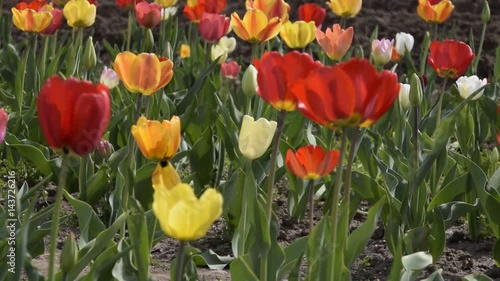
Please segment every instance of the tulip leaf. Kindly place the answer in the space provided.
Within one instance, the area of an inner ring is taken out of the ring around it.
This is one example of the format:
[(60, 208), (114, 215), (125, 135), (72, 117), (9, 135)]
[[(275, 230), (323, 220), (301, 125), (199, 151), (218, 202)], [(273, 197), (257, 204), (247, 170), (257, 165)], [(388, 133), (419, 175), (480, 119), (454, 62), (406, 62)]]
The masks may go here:
[(284, 249), (285, 256), (285, 260), (282, 267), (279, 270), (278, 280), (283, 280), (288, 273), (293, 270), (294, 266), (301, 261), (302, 257), (305, 253), (309, 237), (305, 236), (298, 239), (294, 241)]
[(123, 257), (129, 254), (129, 251), (133, 248), (132, 246), (122, 249), (118, 252), (118, 245), (114, 244), (101, 253), (95, 260), (92, 264), (90, 268), (90, 272), (80, 279), (80, 281), (104, 281), (113, 280), (112, 270), (116, 263)]
[(48, 149), (38, 144), (34, 144), (26, 140), (19, 141), (11, 134), (7, 132), (5, 140), (9, 146), (13, 147), (21, 154), (31, 161), (35, 166), (44, 176), (48, 176), (49, 174), (53, 173), (51, 162), (47, 159), (48, 153)]
[(214, 251), (210, 250), (209, 250), (202, 253), (193, 255), (193, 259), (196, 265), (199, 266), (206, 266), (212, 269), (223, 270), (233, 259), (234, 261), (234, 257), (228, 256), (221, 256), (217, 255)]
[(130, 215), (127, 219), (127, 224), (128, 232), (131, 243), (134, 248), (132, 252), (134, 257), (134, 264), (138, 271), (139, 280), (148, 280), (149, 276), (149, 270), (150, 244), (148, 238), (152, 236), (147, 230), (146, 218), (144, 212), (141, 210), (140, 212)]
[(153, 190), (152, 185), (151, 176), (153, 172), (156, 167), (156, 163), (150, 162), (143, 166), (138, 169), (134, 178), (134, 185), (135, 197), (141, 204), (144, 209), (147, 210), (151, 209), (152, 204), (153, 200)]
[(476, 274), (471, 274), (466, 276), (462, 278), (462, 281), (493, 281), (492, 279), (487, 276), (483, 274), (482, 274), (474, 273)]
[(427, 212), (432, 210), (439, 205), (447, 203), (452, 201), (460, 195), (466, 192), (468, 174), (464, 174), (458, 177), (457, 177), (452, 181), (448, 184), (441, 188), (437, 194), (433, 197), (427, 208)]
[(231, 280), (236, 280), (255, 281), (259, 281), (259, 279), (252, 270), (249, 264), (249, 258), (248, 254), (243, 256), (239, 257), (231, 262), (230, 266)]
[(498, 267), (500, 264), (500, 239), (497, 238), (497, 239), (494, 244), (493, 251), (493, 257), (496, 264)]

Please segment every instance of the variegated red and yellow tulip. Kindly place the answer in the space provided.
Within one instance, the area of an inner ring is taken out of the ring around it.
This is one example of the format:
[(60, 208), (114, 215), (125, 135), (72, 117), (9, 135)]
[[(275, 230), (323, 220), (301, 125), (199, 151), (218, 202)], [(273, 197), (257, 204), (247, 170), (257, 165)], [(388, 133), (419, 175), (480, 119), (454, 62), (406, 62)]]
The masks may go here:
[(289, 21), (283, 24), (280, 32), (280, 36), (289, 48), (297, 49), (298, 48), (304, 48), (315, 39), (315, 33), (316, 27), (314, 22), (297, 21), (293, 23)]
[(295, 154), (291, 149), (287, 151), (286, 158), (286, 165), (291, 172), (296, 176), (304, 179), (315, 180), (325, 176), (331, 172), (336, 166), (338, 162), (340, 154), (338, 150), (330, 150), (325, 152), (321, 146), (308, 145), (299, 148)]
[(269, 20), (273, 18), (278, 17), (282, 23), (288, 21), (288, 14), (291, 7), (283, 0), (246, 0), (246, 6), (247, 10), (256, 9), (263, 11), (266, 15)]
[(161, 122), (154, 120), (148, 120), (143, 116), (138, 120), (137, 125), (133, 125), (131, 132), (139, 148), (145, 157), (152, 160), (163, 161), (171, 159), (175, 154), (180, 146), (181, 138), (180, 128), (181, 128), (180, 120), (178, 116), (173, 116), (170, 121), (164, 120)]
[(264, 42), (269, 40), (275, 37), (280, 31), (282, 25), (279, 18), (275, 17), (269, 20), (264, 12), (260, 10), (256, 9), (247, 10), (242, 20), (237, 13), (232, 13), (231, 18), (231, 25), (233, 30), (236, 34), (239, 37), (243, 40), (252, 43)]
[(133, 93), (140, 93), (144, 95), (150, 95), (167, 85), (173, 77), (173, 64), (171, 60), (164, 58), (160, 58), (155, 55), (156, 54), (144, 53), (137, 55), (127, 51), (118, 54), (115, 59), (114, 64), (114, 69), (120, 79), (128, 90)]
[(33, 32), (38, 33), (46, 29), (51, 23), (53, 15), (47, 10), (42, 10), (42, 6), (49, 5), (44, 1), (33, 1), (29, 3), (25, 2), (18, 3), (15, 7), (11, 9), (12, 13), (12, 23), (19, 29), (26, 32)]
[(447, 20), (453, 11), (454, 7), (453, 3), (449, 0), (419, 0), (419, 4), (417, 8), (417, 12), (420, 17), (427, 22), (434, 23), (442, 23)]
[(352, 43), (354, 32), (353, 28), (351, 26), (345, 30), (341, 28), (339, 24), (334, 24), (332, 28), (327, 28), (324, 34), (320, 29), (316, 29), (316, 39), (320, 46), (327, 55), (331, 59), (339, 61), (342, 59), (349, 49)]

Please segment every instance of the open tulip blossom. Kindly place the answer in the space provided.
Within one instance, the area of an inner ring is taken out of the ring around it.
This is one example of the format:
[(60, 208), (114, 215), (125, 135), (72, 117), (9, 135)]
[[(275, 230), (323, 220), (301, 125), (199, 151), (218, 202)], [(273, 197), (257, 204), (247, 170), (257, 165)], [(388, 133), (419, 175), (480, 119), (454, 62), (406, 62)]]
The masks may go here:
[(442, 23), (448, 19), (455, 7), (452, 2), (453, 1), (447, 0), (420, 0), (417, 8), (417, 12), (420, 17), (427, 22), (436, 23)]
[(38, 1), (34, 0), (28, 4), (25, 2), (19, 2), (15, 7), (11, 9), (12, 13), (12, 21), (15, 26), (19, 29), (26, 32), (34, 32), (39, 33), (46, 29), (51, 23), (53, 17), (49, 10), (42, 8), (46, 5), (49, 5), (44, 1)]
[(180, 125), (180, 120), (178, 116), (173, 116), (170, 121), (164, 120), (161, 122), (154, 120), (148, 120), (143, 116), (138, 119), (137, 125), (132, 126), (132, 134), (136, 141), (141, 151), (145, 157), (154, 160), (168, 160), (173, 157), (177, 151), (181, 142)]
[[(463, 76), (457, 79), (456, 84), (459, 91), (460, 96), (465, 99), (467, 98), (482, 87), (488, 84), (486, 78), (482, 79), (482, 80), (477, 77), (479, 76), (474, 75), (467, 77), (468, 76)], [(480, 98), (483, 94), (484, 93), (484, 89), (483, 89), (473, 97), (472, 96), (472, 100), (476, 100)]]
[(463, 42), (448, 39), (441, 42), (439, 41), (433, 41), (430, 46), (428, 60), (429, 64), (436, 72), (439, 77), (456, 79), (465, 73), (474, 58), (474, 54), (470, 46)]
[(318, 43), (323, 50), (329, 58), (333, 59), (338, 61), (342, 59), (349, 49), (352, 43), (354, 32), (352, 26), (346, 29), (342, 29), (339, 24), (334, 24), (331, 28), (327, 28), (324, 34), (320, 29), (316, 29), (316, 39)]
[(325, 152), (321, 146), (307, 145), (309, 146), (300, 147), (295, 154), (292, 150), (288, 150), (286, 156), (286, 165), (294, 175), (301, 178), (313, 180), (323, 177), (331, 172), (337, 164), (339, 157), (339, 150), (332, 150)]
[(250, 43), (265, 42), (273, 38), (279, 34), (281, 27), (281, 23), (280, 18), (276, 17), (268, 19), (265, 13), (258, 9), (251, 9), (247, 10), (242, 20), (236, 12), (231, 14), (231, 25), (233, 30), (239, 38)]

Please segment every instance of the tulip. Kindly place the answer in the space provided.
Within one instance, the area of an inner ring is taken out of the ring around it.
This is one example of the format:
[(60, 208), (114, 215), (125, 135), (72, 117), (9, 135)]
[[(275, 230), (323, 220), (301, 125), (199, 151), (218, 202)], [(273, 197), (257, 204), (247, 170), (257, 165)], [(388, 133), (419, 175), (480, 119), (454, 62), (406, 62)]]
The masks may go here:
[(317, 5), (313, 3), (307, 3), (300, 5), (298, 9), (298, 16), (299, 20), (309, 22), (314, 22), (317, 28), (321, 28), (323, 22), (324, 22), (326, 15), (326, 9), (322, 8)]
[(229, 54), (230, 53), (234, 51), (236, 47), (236, 39), (232, 37), (227, 38), (229, 37), (223, 36), (219, 41), (217, 45), (212, 45), (211, 50), (211, 60), (214, 61), (219, 58), (218, 64), (219, 63), (220, 64), (224, 62), (227, 58)]
[(440, 78), (450, 78), (455, 79), (461, 76), (469, 67), (474, 57), (471, 47), (464, 42), (451, 40), (445, 40), (441, 42), (437, 41), (433, 41), (430, 46), (429, 51), (428, 62), (434, 69)]
[(315, 33), (316, 27), (314, 22), (297, 21), (293, 23), (289, 21), (283, 24), (280, 32), (280, 36), (289, 48), (304, 48), (315, 39)]
[(257, 81), (257, 72), (256, 68), (252, 65), (249, 65), (249, 66), (244, 73), (242, 79), (241, 85), (243, 93), (248, 96), (253, 96), (257, 95), (258, 84)]
[(64, 7), (63, 12), (69, 26), (77, 28), (83, 28), (88, 27), (94, 24), (96, 16), (96, 5), (92, 4), (86, 0), (69, 0)]
[(297, 100), (293, 92), (292, 86), (296, 81), (305, 77), (313, 70), (321, 65), (319, 62), (315, 62), (311, 56), (305, 53), (301, 53), (294, 51), (282, 55), (277, 52), (266, 52), (260, 60), (254, 60), (254, 65), (257, 69), (258, 93), (262, 99), (278, 110), (292, 111), (297, 108)]
[(144, 95), (150, 95), (167, 85), (173, 77), (173, 63), (169, 59), (159, 58), (154, 54), (144, 53), (137, 55), (127, 51), (117, 54), (114, 63), (114, 68), (118, 76), (122, 81), (127, 89), (128, 90), (133, 93), (140, 93)]
[(354, 17), (360, 12), (362, 5), (362, 0), (331, 0), (326, 3), (329, 6), (333, 13), (341, 17), (349, 18)]
[(411, 52), (414, 45), (414, 37), (410, 34), (402, 32), (396, 34), (395, 45), (395, 50), (399, 56), (404, 56), (406, 51)]
[(188, 0), (185, 6), (183, 11), (184, 15), (189, 21), (197, 23), (200, 22), (203, 12), (217, 14), (221, 13), (224, 9), (226, 5), (226, 0)]
[(201, 17), (200, 22), (198, 26), (199, 31), (203, 39), (210, 43), (214, 43), (221, 39), (227, 32), (229, 28), (230, 24), (230, 18), (226, 17), (223, 15), (208, 13), (203, 13)]
[(291, 7), (283, 0), (246, 0), (246, 9), (249, 10), (255, 9), (263, 11), (269, 20), (274, 19), (272, 18), (278, 17), (282, 23), (288, 21), (288, 13)]
[(307, 117), (325, 127), (332, 129), (347, 127), (368, 127), (380, 118), (393, 104), (399, 93), (400, 85), (396, 74), (386, 70), (378, 73), (373, 65), (366, 59), (354, 58), (346, 62), (330, 67), (321, 66), (314, 70), (304, 79), (298, 81), (294, 86), (293, 92), (298, 100), (298, 109)]
[[(169, 8), (177, 4), (178, 0), (155, 0), (156, 3), (162, 6), (162, 8)], [(178, 9), (176, 8), (175, 8), (176, 10)]]
[(177, 12), (178, 8), (176, 7), (171, 7), (167, 8), (163, 8), (162, 11), (162, 16), (161, 20), (164, 21), (168, 20), (171, 17), (175, 16)]
[(170, 189), (164, 188), (157, 188), (154, 193), (152, 207), (153, 211), (159, 222), (161, 228), (165, 233), (171, 237), (181, 241), (192, 241), (205, 236), (210, 227), (213, 223), (222, 213), (223, 198), (222, 195), (212, 188), (207, 188), (198, 200), (191, 186), (181, 183)]
[(280, 31), (281, 27), (281, 23), (278, 17), (268, 19), (266, 15), (263, 11), (256, 9), (250, 9), (252, 10), (247, 10), (242, 20), (237, 13), (232, 13), (231, 18), (231, 25), (234, 31), (237, 35), (241, 39), (250, 43), (254, 43), (265, 42), (275, 37)]
[(417, 8), (417, 12), (420, 17), (427, 22), (434, 23), (442, 23), (448, 19), (454, 9), (453, 3), (449, 0), (418, 0), (419, 4)]
[(412, 106), (410, 100), (410, 84), (408, 84), (400, 83), (399, 100), (400, 103), (402, 108), (405, 110), (409, 109)]
[(15, 7), (11, 9), (12, 13), (12, 21), (15, 26), (19, 29), (26, 32), (34, 32), (39, 33), (46, 29), (50, 25), (52, 21), (52, 15), (49, 11), (42, 9), (42, 7), (48, 5), (45, 1), (33, 1), (30, 3), (22, 2), (18, 3)]
[(234, 79), (237, 78), (239, 73), (241, 69), (241, 66), (235, 61), (231, 61), (227, 62), (223, 62), (221, 65), (221, 75), (226, 78), (230, 79)]
[(75, 78), (71, 78), (64, 80), (55, 75), (47, 79), (47, 80), (41, 88), (38, 96), (37, 105), (37, 110), (41, 129), (46, 139), (49, 146), (56, 150), (61, 150), (65, 155), (69, 152), (73, 152), (81, 156), (87, 155), (95, 149), (105, 132), (111, 112), (110, 107), (110, 97), (108, 88), (101, 84), (95, 85), (88, 81), (80, 81)]
[(96, 150), (100, 157), (107, 159), (111, 156), (114, 151), (114, 147), (113, 146), (110, 142), (106, 140), (101, 140), (103, 141), (100, 141), (96, 148)]
[(390, 40), (386, 39), (378, 40), (376, 39), (372, 41), (372, 56), (374, 60), (375, 63), (379, 65), (384, 65), (390, 61), (391, 59), (394, 40)]
[(158, 161), (171, 159), (177, 151), (180, 145), (181, 139), (180, 126), (180, 120), (178, 116), (173, 116), (170, 121), (164, 120), (161, 122), (154, 120), (148, 120), (143, 116), (138, 120), (137, 125), (132, 125), (132, 134), (139, 148), (145, 157), (152, 160), (158, 160)]
[(190, 56), (190, 46), (187, 44), (181, 44), (180, 51), (180, 56), (182, 59), (189, 58)]
[[(463, 76), (457, 79), (456, 84), (459, 91), (460, 96), (465, 99), (466, 99), (480, 88), (488, 84), (487, 79), (485, 78), (481, 80), (475, 75), (471, 76), (468, 77), (464, 76)], [(480, 92), (475, 95), (472, 99), (472, 100), (476, 100), (480, 98), (483, 94), (484, 90), (481, 90)]]
[(320, 29), (316, 29), (316, 38), (320, 46), (330, 59), (340, 61), (345, 54), (346, 54), (350, 47), (353, 39), (354, 31), (352, 27), (347, 28), (346, 30), (342, 29), (339, 24), (334, 24), (331, 30), (329, 27), (324, 34)]
[(161, 20), (161, 6), (155, 3), (140, 2), (135, 5), (136, 18), (140, 26), (150, 29), (153, 28), (159, 24)]
[(45, 29), (40, 32), (40, 34), (47, 35), (51, 35), (55, 33), (55, 32), (60, 26), (62, 22), (63, 15), (63, 11), (59, 9), (55, 8), (54, 9), (52, 5), (46, 5), (41, 8), (42, 11), (48, 11), (52, 14), (52, 19), (49, 25)]
[(155, 190), (160, 188), (171, 189), (177, 185), (181, 183), (181, 179), (175, 169), (169, 161), (162, 160), (158, 163), (152, 175), (152, 185)]
[(251, 160), (257, 159), (263, 155), (270, 145), (277, 127), (277, 123), (274, 121), (268, 121), (267, 119), (261, 118), (254, 122), (254, 118), (246, 114), (243, 118), (242, 124), (239, 136), (239, 148), (243, 155), (247, 158)]
[(325, 176), (333, 170), (337, 164), (339, 159), (339, 150), (332, 150), (325, 152), (321, 146), (309, 145), (299, 148), (295, 154), (292, 150), (288, 150), (286, 156), (286, 165), (291, 172), (296, 176), (304, 179), (315, 180)]
[(112, 89), (118, 86), (120, 80), (115, 71), (112, 69), (105, 66), (100, 77), (100, 83), (104, 85), (110, 89)]
[(0, 108), (0, 143), (2, 143), (5, 137), (6, 133), (8, 117), (7, 113), (3, 110), (5, 109)]
[(84, 68), (86, 70), (91, 70), (97, 63), (97, 59), (94, 45), (91, 36), (89, 36), (86, 42), (82, 59)]
[(134, 9), (137, 3), (144, 1), (145, 0), (116, 0), (117, 5), (121, 8), (126, 10), (130, 10)]

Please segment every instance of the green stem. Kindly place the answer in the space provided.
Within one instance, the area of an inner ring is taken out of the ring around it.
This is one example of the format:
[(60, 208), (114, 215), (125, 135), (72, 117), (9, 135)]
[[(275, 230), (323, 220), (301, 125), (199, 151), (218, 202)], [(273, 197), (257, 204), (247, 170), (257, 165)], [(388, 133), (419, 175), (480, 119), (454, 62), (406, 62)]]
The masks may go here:
[(86, 202), (87, 200), (86, 178), (87, 174), (87, 161), (86, 157), (80, 157), (79, 177), (78, 182), (79, 180), (79, 190), (80, 194), (79, 199), (82, 201)]
[(309, 210), (308, 214), (309, 228), (309, 235), (311, 235), (313, 228), (313, 224), (314, 224), (313, 220), (314, 212), (314, 180), (310, 180), (308, 185), (309, 193)]
[(434, 40), (438, 40), (438, 23), (433, 23), (433, 36)]
[[(344, 221), (343, 225), (345, 238), (348, 234), (350, 221), (349, 216), (350, 194), (351, 181), (352, 167), (354, 160), (354, 156), (356, 153), (356, 144), (358, 140), (359, 131), (359, 127), (356, 127), (354, 130), (353, 136), (350, 143), (350, 148), (348, 160), (346, 170), (346, 175), (344, 187), (345, 188), (343, 201), (345, 202), (344, 207), (345, 205), (346, 211), (345, 209), (346, 214), (344, 217)], [(344, 243), (343, 247), (347, 247), (347, 243)]]
[(51, 36), (49, 37), (53, 38), (51, 40), (51, 59), (54, 59), (55, 57), (55, 53), (57, 48), (57, 44), (58, 30), (56, 30), (56, 32)]
[(181, 241), (180, 240), (179, 249), (177, 254), (176, 273), (176, 281), (182, 281), (183, 277), (184, 269), (184, 257), (185, 242)]
[(42, 55), (39, 66), (39, 72), (41, 81), (45, 81), (45, 73), (47, 61), (47, 54), (49, 46), (49, 41), (50, 37), (48, 36), (44, 36), (43, 39), (43, 46)]
[(443, 83), (442, 89), (439, 94), (437, 107), (436, 124), (435, 129), (437, 129), (440, 123), (441, 119), (442, 103), (443, 97), (445, 93), (447, 81), (447, 78), (446, 78)]
[(474, 59), (473, 68), (472, 67), (473, 74), (476, 74), (477, 72), (477, 68), (481, 55), (482, 52), (485, 35), (486, 33), (487, 23), (483, 23), (482, 28), (479, 46), (478, 50), (477, 55)]
[(59, 176), (59, 181), (57, 189), (56, 194), (54, 205), (52, 220), (51, 233), (51, 238), (49, 262), (49, 281), (55, 281), (56, 276), (55, 267), (55, 252), (56, 250), (59, 226), (60, 208), (61, 210), (63, 192), (66, 182), (66, 180), (69, 169), (68, 165), (66, 161), (66, 155), (63, 155), (61, 165)]
[(267, 184), (267, 191), (266, 212), (269, 226), (271, 223), (272, 212), (273, 190), (275, 176), (277, 157), (280, 139), (283, 127), (286, 114), (286, 111), (282, 110), (278, 112), (277, 127), (275, 132), (270, 163), (270, 169), (269, 176)]
[(342, 17), (341, 17), (339, 25), (340, 25), (341, 29), (345, 29), (346, 22), (346, 18)]
[(335, 258), (338, 249), (337, 248), (338, 231), (335, 229), (338, 224), (338, 211), (340, 199), (340, 192), (342, 183), (343, 169), (343, 165), (346, 152), (347, 140), (347, 132), (343, 128), (341, 139), (341, 144), (339, 160), (336, 170), (336, 177), (335, 184), (333, 190), (332, 202), (330, 212), (330, 217), (331, 223), (333, 230), (331, 237), (331, 247), (330, 254), (332, 255), (331, 262), (332, 260), (329, 270), (329, 276), (328, 280), (335, 280), (335, 269), (337, 266), (337, 262)]
[(126, 50), (130, 51), (130, 46), (133, 29), (133, 25), (135, 20), (134, 16), (134, 12), (132, 8), (130, 11), (129, 9), (128, 22), (127, 31), (126, 46)]

